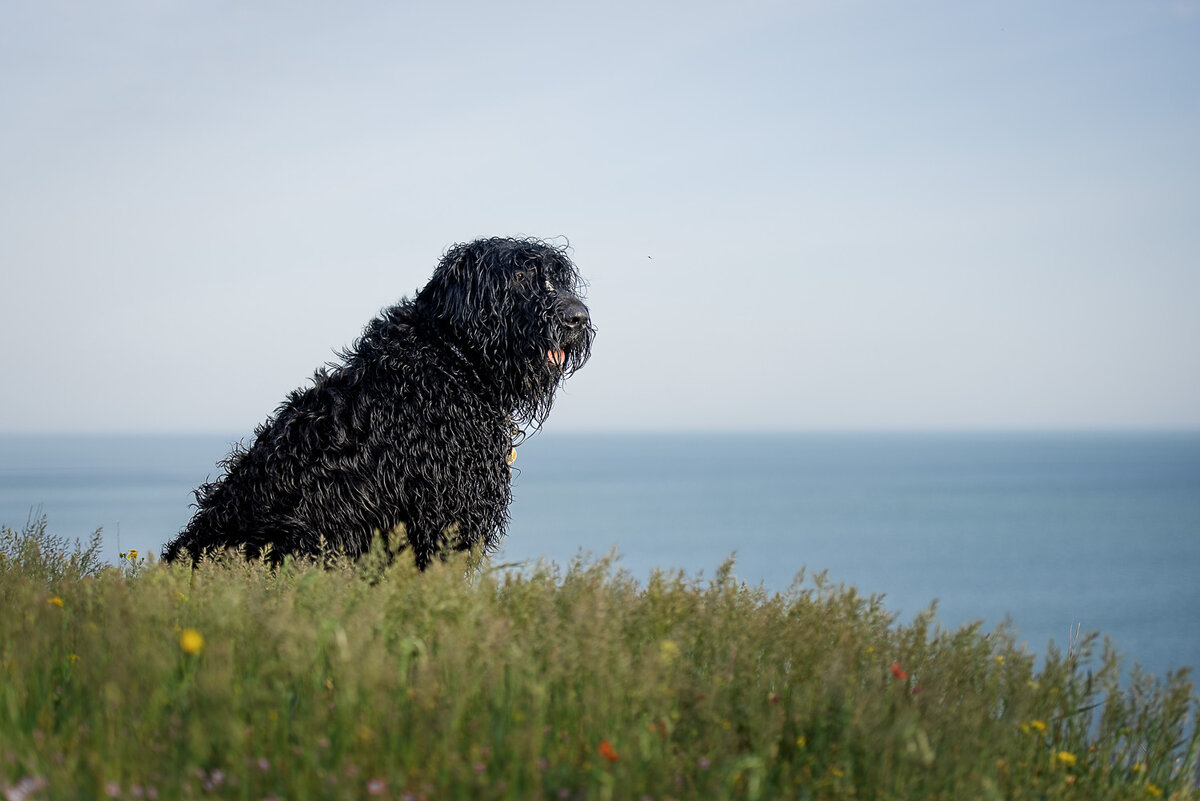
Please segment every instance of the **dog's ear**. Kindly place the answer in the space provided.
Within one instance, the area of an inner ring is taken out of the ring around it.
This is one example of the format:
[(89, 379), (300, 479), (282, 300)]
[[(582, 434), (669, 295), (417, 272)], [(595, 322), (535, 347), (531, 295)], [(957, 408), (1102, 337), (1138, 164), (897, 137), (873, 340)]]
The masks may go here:
[(480, 323), (493, 322), (480, 319), (503, 307), (498, 293), (503, 289), (504, 281), (497, 275), (492, 240), (479, 240), (471, 243), (453, 245), (443, 256), (429, 281), (416, 297), (415, 305), (423, 315), (448, 323), (457, 330), (480, 330)]

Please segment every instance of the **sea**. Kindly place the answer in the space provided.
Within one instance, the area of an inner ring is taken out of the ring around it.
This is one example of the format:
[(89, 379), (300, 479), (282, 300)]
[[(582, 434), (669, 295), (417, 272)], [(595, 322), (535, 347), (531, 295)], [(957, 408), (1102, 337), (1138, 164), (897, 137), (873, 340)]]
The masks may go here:
[[(1135, 663), (1151, 675), (1200, 664), (1200, 431), (1135, 433), (558, 433), (544, 430), (518, 447), (509, 533), (494, 563), (558, 563), (616, 555), (616, 565), (643, 582), (655, 569), (678, 570), (703, 582), (731, 555), (737, 579), (772, 592), (786, 592), (800, 574), (825, 573), (827, 581), (880, 597), (902, 623), (935, 604), (937, 623), (948, 630), (979, 621), (989, 632), (1004, 622), (1030, 651), (1042, 658), (1051, 642), (1064, 650), (1077, 633), (1097, 632), (1113, 640), (1128, 670)], [(236, 437), (192, 436), (0, 436), (0, 523), (16, 529), (43, 513), (52, 535), (84, 539), (101, 527), (107, 561), (130, 549), (155, 554), (190, 518), (193, 488), (220, 473), (217, 464)]]

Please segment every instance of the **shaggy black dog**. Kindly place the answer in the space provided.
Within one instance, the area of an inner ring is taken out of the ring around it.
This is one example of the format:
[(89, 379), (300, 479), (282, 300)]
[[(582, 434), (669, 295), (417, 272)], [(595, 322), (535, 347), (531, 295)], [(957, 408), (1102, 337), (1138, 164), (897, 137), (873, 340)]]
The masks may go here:
[(285, 554), (315, 555), (324, 547), (360, 556), (376, 534), (392, 538), (389, 549), (409, 549), (422, 570), (435, 556), (480, 545), (494, 550), (507, 527), (514, 439), (544, 422), (559, 384), (588, 360), (595, 329), (580, 296), (582, 280), (564, 249), (541, 241), (495, 238), (454, 246), (445, 254), (424, 290), (384, 311), (342, 357), (345, 363), (316, 371), (312, 387), (295, 390), (268, 421), (257, 428), (250, 447), (237, 446), (224, 462), (225, 476), (198, 489), (195, 517), (162, 554), (169, 561), (231, 547), (278, 562)]

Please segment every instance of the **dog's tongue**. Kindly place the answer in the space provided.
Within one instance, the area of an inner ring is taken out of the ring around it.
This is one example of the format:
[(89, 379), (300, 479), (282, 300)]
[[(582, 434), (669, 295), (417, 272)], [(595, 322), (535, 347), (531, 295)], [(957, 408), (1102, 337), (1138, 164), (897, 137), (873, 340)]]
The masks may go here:
[(552, 349), (547, 351), (547, 356), (549, 361), (557, 366), (561, 366), (565, 363), (566, 357), (565, 351), (562, 349)]

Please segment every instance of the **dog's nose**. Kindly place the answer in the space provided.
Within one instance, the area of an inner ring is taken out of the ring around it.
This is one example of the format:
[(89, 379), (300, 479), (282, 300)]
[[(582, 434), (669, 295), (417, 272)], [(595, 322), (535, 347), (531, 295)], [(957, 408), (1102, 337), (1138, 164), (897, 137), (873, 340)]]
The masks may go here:
[(587, 307), (581, 302), (577, 300), (571, 300), (565, 306), (562, 311), (561, 316), (564, 324), (572, 329), (579, 329), (587, 326), (590, 321), (590, 316)]

